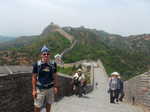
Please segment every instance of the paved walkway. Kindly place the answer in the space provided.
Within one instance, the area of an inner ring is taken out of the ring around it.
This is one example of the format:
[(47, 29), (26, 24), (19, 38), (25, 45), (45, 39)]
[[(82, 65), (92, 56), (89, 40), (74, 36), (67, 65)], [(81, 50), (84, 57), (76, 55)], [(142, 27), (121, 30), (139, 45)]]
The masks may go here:
[(76, 96), (66, 97), (65, 97), (59, 102), (54, 104), (52, 110), (52, 112), (143, 112), (141, 108), (133, 106), (129, 104), (122, 103), (116, 104), (110, 104), (109, 101), (109, 94), (107, 92), (107, 78), (105, 74), (105, 73), (102, 68), (95, 68), (94, 70), (95, 78), (95, 82), (98, 82), (98, 88), (95, 88), (95, 90), (89, 94), (85, 96), (80, 98)]

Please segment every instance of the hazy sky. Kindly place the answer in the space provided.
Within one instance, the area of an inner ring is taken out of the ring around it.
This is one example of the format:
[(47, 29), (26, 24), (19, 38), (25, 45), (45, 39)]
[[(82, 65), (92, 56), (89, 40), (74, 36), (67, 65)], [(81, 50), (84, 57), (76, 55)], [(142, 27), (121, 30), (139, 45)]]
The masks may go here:
[(72, 26), (74, 27), (83, 26), (91, 28), (95, 28), (99, 30), (105, 30), (106, 32), (119, 34), (124, 35), (138, 34), (145, 33), (150, 33), (150, 0), (0, 0), (0, 35), (16, 36), (27, 35), (31, 35), (40, 34), (45, 27), (52, 22), (53, 22), (61, 26)]

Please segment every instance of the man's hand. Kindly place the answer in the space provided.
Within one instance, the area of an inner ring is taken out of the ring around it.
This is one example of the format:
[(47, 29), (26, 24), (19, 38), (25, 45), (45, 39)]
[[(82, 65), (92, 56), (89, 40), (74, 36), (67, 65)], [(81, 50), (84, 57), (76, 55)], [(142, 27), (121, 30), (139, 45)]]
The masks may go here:
[(35, 99), (37, 96), (37, 91), (35, 90), (33, 90), (32, 93), (33, 98)]
[(53, 88), (54, 94), (57, 94), (58, 92), (58, 88), (56, 87)]

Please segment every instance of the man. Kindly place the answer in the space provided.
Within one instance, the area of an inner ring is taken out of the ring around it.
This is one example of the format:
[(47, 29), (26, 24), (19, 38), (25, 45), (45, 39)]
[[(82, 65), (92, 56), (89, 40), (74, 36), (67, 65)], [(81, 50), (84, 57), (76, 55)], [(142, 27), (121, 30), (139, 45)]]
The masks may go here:
[(73, 90), (76, 95), (78, 94), (78, 87), (79, 83), (78, 79), (79, 75), (78, 77), (78, 72), (76, 72), (73, 77), (73, 81), (72, 79), (73, 85)]
[(98, 82), (95, 83), (95, 88), (98, 88)]
[(121, 81), (119, 77), (120, 77), (120, 74), (118, 73), (116, 74), (117, 80), (117, 85), (116, 96), (115, 100), (116, 98), (116, 102), (120, 101), (119, 100), (119, 97), (121, 89)]
[(46, 112), (50, 112), (51, 108), (51, 104), (53, 103), (54, 99), (54, 93), (56, 94), (58, 90), (57, 87), (58, 87), (57, 72), (57, 67), (56, 63), (50, 60), (50, 53), (49, 49), (45, 46), (43, 46), (43, 48), (41, 50), (41, 60), (37, 61), (33, 66), (32, 84), (32, 95), (34, 99), (34, 112), (40, 112), (41, 106), (42, 108), (44, 104), (46, 107)]
[(79, 70), (78, 70), (73, 77), (73, 90), (76, 95), (80, 94), (79, 93), (79, 83), (80, 85), (79, 78)]
[(76, 95), (79, 95), (79, 97), (82, 96), (82, 92), (85, 93), (84, 87), (85, 85), (84, 81), (85, 83), (85, 78), (84, 74), (83, 74), (81, 69), (78, 69), (77, 73), (75, 73), (74, 77), (73, 75), (74, 84), (74, 88)]
[(117, 95), (117, 86), (118, 82), (117, 78), (118, 72), (114, 72), (111, 74), (111, 78), (109, 80), (109, 87), (110, 99), (110, 103), (115, 103), (115, 99)]
[(120, 84), (120, 92), (119, 101), (121, 101), (122, 103), (124, 96), (124, 83), (122, 79), (121, 80), (121, 76), (118, 76), (118, 77), (120, 81), (119, 80)]
[(78, 93), (79, 97), (81, 97), (83, 92), (85, 95), (85, 77), (81, 69), (78, 69), (78, 83), (79, 81), (78, 89)]

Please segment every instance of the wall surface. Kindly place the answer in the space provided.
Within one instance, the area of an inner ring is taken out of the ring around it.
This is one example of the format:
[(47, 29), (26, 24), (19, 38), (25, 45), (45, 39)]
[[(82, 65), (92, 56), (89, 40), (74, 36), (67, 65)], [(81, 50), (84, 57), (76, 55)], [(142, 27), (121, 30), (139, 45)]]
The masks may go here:
[[(0, 112), (33, 112), (33, 101), (31, 93), (32, 89), (31, 82), (31, 73), (22, 73), (18, 74), (15, 74), (0, 76)], [(63, 75), (59, 75), (59, 82), (61, 86), (60, 87), (59, 92), (57, 96), (55, 96), (57, 101), (63, 97), (64, 96), (68, 96), (72, 95), (71, 82), (71, 77), (68, 77)]]
[(147, 72), (143, 74), (135, 77), (125, 82), (125, 97), (127, 101), (132, 103), (133, 104), (138, 104), (146, 108), (150, 111), (150, 72)]
[(33, 112), (30, 110), (33, 110), (33, 103), (31, 93), (31, 74), (12, 74), (14, 75), (9, 75), (1, 77), (0, 78), (0, 112)]
[[(32, 71), (32, 67), (30, 66), (0, 66), (0, 112), (33, 112), (33, 107), (32, 88), (31, 79), (32, 75), (31, 73)], [(58, 73), (59, 77), (58, 78), (60, 87), (57, 95), (55, 95), (55, 101), (59, 101), (61, 99), (65, 96), (70, 96), (73, 94), (71, 81), (72, 83), (72, 77)], [(94, 86), (94, 68), (92, 67), (90, 68), (91, 80), (91, 84), (87, 85), (87, 92), (91, 92), (93, 90)]]

